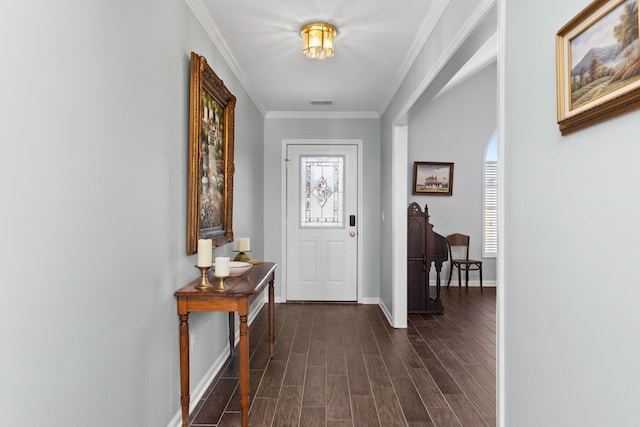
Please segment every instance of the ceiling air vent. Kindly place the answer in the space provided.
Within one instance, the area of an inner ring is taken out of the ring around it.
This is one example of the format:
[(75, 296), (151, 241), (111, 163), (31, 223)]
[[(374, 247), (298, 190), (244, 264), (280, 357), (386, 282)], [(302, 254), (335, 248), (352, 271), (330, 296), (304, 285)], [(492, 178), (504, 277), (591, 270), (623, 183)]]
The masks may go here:
[(311, 100), (310, 103), (312, 105), (333, 105), (335, 101), (331, 100)]

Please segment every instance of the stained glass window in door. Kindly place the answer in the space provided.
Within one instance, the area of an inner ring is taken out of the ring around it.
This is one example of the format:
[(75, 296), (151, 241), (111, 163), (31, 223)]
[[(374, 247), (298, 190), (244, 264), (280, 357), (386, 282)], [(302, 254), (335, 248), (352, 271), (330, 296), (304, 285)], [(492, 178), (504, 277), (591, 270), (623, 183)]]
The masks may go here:
[(343, 199), (344, 195), (344, 156), (300, 156), (301, 184), (301, 227), (344, 227)]

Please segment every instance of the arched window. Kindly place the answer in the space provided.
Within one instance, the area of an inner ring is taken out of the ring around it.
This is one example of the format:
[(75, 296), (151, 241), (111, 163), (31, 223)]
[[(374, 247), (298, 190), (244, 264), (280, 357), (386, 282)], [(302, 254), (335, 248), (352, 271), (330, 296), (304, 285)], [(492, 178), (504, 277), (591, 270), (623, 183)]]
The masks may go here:
[(498, 135), (495, 131), (487, 143), (484, 160), (483, 187), (483, 241), (482, 243), (483, 257), (497, 257), (498, 227), (497, 221), (498, 217), (498, 189), (497, 185), (498, 181)]

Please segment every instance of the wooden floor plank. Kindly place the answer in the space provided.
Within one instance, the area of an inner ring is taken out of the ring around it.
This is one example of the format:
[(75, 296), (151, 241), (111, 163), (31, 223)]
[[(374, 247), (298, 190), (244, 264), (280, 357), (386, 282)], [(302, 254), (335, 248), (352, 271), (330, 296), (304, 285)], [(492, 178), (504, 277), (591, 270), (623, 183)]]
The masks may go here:
[(421, 399), (414, 385), (411, 381), (398, 381), (392, 379), (394, 388), (406, 419), (408, 422), (417, 421), (431, 421), (428, 412)]
[(291, 353), (289, 356), (283, 381), (283, 385), (290, 386), (304, 386), (307, 364), (307, 353)]
[(369, 380), (371, 387), (391, 387), (392, 385), (391, 381), (385, 367), (382, 357), (378, 354), (365, 354), (364, 358)]
[(279, 394), (283, 379), (286, 367), (286, 363), (281, 361), (271, 361), (267, 367), (263, 376), (256, 394), (256, 397), (266, 397), (277, 398)]
[[(261, 381), (264, 371), (262, 370), (250, 370), (249, 375), (249, 391), (250, 403), (254, 399), (257, 389)], [(233, 395), (225, 411), (238, 412), (240, 411), (240, 396), (238, 382), (236, 379), (236, 387)], [(217, 394), (213, 394), (208, 400), (220, 399), (220, 398)]]
[(380, 423), (381, 426), (390, 427), (403, 427), (407, 425), (405, 417), (403, 413), (402, 407), (394, 390), (392, 387), (374, 387), (373, 390), (374, 397)]
[(237, 380), (230, 378), (221, 378), (211, 392), (218, 396), (208, 404), (202, 406), (193, 421), (193, 424), (217, 424), (221, 418), (224, 411), (233, 394), (237, 384)]
[(307, 369), (303, 395), (303, 407), (326, 407), (326, 391), (327, 387), (326, 382), (326, 368), (324, 367), (308, 366)]
[(475, 408), (474, 406), (465, 395), (456, 394), (454, 395), (445, 395), (446, 400), (449, 402), (450, 406), (458, 419), (464, 427), (489, 427), (485, 421)]
[(303, 427), (324, 427), (326, 424), (325, 408), (321, 407), (303, 407), (299, 426)]
[(375, 403), (373, 396), (364, 396), (359, 395), (351, 397), (354, 421), (353, 419), (354, 427), (365, 427), (380, 426), (380, 424)]
[(283, 427), (296, 427), (299, 425), (302, 407), (302, 387), (283, 386), (277, 403), (273, 425)]
[(430, 414), (436, 427), (462, 427), (462, 425), (451, 408), (438, 408), (430, 409)]
[(241, 412), (225, 412), (217, 427), (236, 427), (241, 425)]
[(334, 421), (351, 421), (352, 417), (349, 392), (347, 376), (339, 376), (329, 375), (327, 378), (327, 420)]
[(285, 361), (288, 359), (293, 341), (294, 335), (292, 334), (290, 335), (280, 335), (276, 337), (275, 343), (274, 354), (271, 360), (276, 360)]
[(277, 402), (276, 398), (257, 397), (252, 404), (250, 409), (249, 416), (252, 427), (265, 427), (272, 426)]
[(410, 376), (426, 408), (430, 410), (433, 408), (447, 408), (449, 406), (440, 389), (429, 373), (426, 368), (414, 368), (410, 370)]
[(496, 392), (496, 379), (494, 375), (482, 365), (477, 364), (475, 365), (465, 365), (465, 368), (473, 377), (485, 390), (490, 396), (495, 396)]
[(470, 374), (452, 374), (453, 377), (465, 394), (471, 401), (478, 410), (481, 415), (487, 417), (495, 416), (495, 397), (490, 395), (484, 389)]

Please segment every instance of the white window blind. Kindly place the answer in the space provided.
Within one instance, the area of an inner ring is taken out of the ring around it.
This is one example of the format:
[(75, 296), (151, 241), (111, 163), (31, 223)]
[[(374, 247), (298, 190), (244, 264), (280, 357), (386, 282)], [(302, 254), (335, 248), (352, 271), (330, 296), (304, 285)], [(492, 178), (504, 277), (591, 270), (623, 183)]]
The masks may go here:
[(483, 216), (482, 245), (483, 257), (497, 257), (498, 228), (498, 145), (498, 139), (497, 132), (494, 132), (487, 144), (484, 161), (483, 180)]
[(497, 231), (497, 221), (498, 201), (497, 196), (498, 168), (497, 161), (485, 161), (484, 174), (484, 189), (483, 193), (484, 197), (483, 206), (483, 257), (497, 256)]

